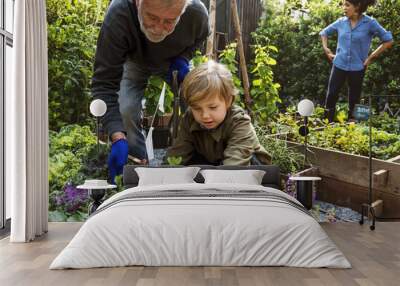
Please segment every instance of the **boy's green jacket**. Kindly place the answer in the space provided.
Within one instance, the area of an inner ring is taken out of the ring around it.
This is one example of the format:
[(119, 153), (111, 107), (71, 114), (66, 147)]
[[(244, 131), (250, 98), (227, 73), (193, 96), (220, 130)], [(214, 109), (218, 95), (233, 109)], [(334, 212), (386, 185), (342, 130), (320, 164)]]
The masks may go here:
[(215, 163), (222, 162), (223, 165), (249, 165), (253, 153), (258, 160), (265, 164), (270, 164), (271, 158), (264, 148), (260, 144), (250, 118), (243, 109), (237, 106), (232, 106), (228, 111), (224, 121), (216, 128), (211, 130), (206, 129), (196, 122), (190, 109), (187, 110), (180, 122), (177, 138), (174, 143), (167, 151), (167, 157), (182, 157), (181, 164), (186, 165), (190, 160), (193, 154), (197, 152), (210, 162)]

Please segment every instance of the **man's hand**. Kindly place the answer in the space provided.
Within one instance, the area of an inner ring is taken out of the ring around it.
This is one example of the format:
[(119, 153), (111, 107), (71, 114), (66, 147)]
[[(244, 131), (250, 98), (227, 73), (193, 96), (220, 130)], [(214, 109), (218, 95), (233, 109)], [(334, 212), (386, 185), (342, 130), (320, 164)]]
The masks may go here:
[(182, 57), (175, 57), (171, 62), (168, 73), (168, 81), (172, 83), (172, 73), (175, 69), (176, 70), (178, 71), (178, 84), (181, 84), (189, 71), (189, 64), (188, 60)]
[(126, 139), (121, 138), (120, 140), (114, 141), (111, 147), (111, 151), (109, 155), (108, 161), (108, 165), (111, 182), (113, 184), (115, 184), (115, 177), (118, 175), (122, 174), (123, 168), (123, 167), (126, 163), (128, 158), (128, 143)]

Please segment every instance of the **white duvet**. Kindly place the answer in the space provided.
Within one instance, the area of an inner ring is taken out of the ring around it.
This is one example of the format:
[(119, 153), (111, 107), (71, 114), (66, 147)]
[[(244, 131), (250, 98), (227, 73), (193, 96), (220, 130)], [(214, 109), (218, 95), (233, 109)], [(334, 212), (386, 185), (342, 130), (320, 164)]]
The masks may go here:
[[(320, 226), (317, 221), (296, 205), (297, 201), (279, 190), (260, 186), (231, 184), (195, 184), (189, 184), (137, 187), (126, 190), (105, 201), (99, 208), (97, 213), (86, 221), (72, 240), (51, 264), (49, 269), (105, 267), (136, 265), (157, 266), (278, 266), (351, 268), (350, 264)], [(187, 196), (178, 196), (168, 197), (121, 199), (131, 195), (136, 196), (156, 191), (165, 192), (175, 190), (206, 193), (210, 190), (214, 192), (236, 192), (249, 190), (249, 197)], [(271, 198), (252, 197), (250, 191), (263, 191)]]

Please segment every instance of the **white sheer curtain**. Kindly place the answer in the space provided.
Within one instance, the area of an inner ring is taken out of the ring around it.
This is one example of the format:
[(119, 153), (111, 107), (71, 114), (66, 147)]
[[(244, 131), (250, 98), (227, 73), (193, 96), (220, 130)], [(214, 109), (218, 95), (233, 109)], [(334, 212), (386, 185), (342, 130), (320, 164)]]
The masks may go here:
[(11, 233), (10, 242), (28, 242), (48, 231), (48, 113), (47, 40), (45, 0), (19, 0), (15, 2), (14, 35), (14, 66), (12, 79), (14, 93), (6, 97), (6, 187), (11, 189)]

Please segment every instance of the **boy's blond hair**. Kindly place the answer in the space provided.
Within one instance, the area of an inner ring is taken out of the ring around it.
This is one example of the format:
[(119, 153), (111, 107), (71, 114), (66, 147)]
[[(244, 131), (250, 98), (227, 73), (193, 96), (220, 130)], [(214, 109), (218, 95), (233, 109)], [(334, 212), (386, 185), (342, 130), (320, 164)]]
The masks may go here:
[(235, 87), (233, 82), (232, 75), (225, 65), (216, 62), (210, 59), (209, 61), (201, 64), (190, 72), (184, 79), (182, 87), (182, 93), (187, 105), (192, 106), (201, 101), (206, 99), (212, 95), (219, 95), (227, 104), (229, 106), (233, 103), (234, 99), (238, 92)]

